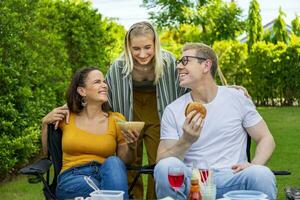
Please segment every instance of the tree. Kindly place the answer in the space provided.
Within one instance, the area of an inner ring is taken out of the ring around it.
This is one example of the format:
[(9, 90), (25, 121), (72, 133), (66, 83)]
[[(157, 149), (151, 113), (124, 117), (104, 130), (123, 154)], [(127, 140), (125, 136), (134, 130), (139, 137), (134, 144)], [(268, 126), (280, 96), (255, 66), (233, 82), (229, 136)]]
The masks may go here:
[(260, 9), (259, 4), (257, 0), (252, 0), (250, 4), (250, 5), (248, 13), (247, 26), (246, 26), (248, 41), (247, 40), (248, 46), (248, 50), (249, 52), (251, 48), (254, 43), (263, 39), (263, 32), (262, 19), (260, 13)]
[(204, 0), (196, 2), (191, 0), (178, 1), (174, 0), (144, 0), (144, 5), (148, 8), (161, 8), (161, 11), (155, 13), (151, 12), (151, 18), (160, 29), (167, 28), (179, 28), (181, 24), (191, 24), (200, 29), (201, 33), (199, 40), (212, 45), (215, 40), (231, 39), (235, 39), (243, 30), (244, 24), (241, 18), (241, 14), (242, 12), (235, 2), (227, 3), (223, 2), (220, 0)]
[(210, 44), (213, 44), (214, 41), (227, 40), (235, 40), (237, 36), (238, 36), (243, 32), (244, 28), (244, 23), (241, 18), (242, 11), (237, 5), (235, 2), (226, 3), (221, 1), (215, 0), (215, 5), (213, 5), (209, 6), (208, 11), (209, 11), (205, 17), (206, 20), (210, 22), (208, 26), (211, 32), (208, 34), (208, 38), (212, 38)]
[(298, 15), (296, 15), (295, 19), (293, 19), (291, 23), (292, 25), (292, 30), (295, 35), (300, 36), (300, 24)]
[[(151, 21), (152, 19), (158, 27), (161, 28), (165, 26), (170, 27), (178, 26), (181, 23), (186, 23), (187, 19), (185, 15), (185, 9), (189, 7), (193, 7), (193, 2), (192, 4), (190, 0), (143, 0), (143, 4), (146, 8), (151, 9), (155, 9), (155, 11), (150, 11), (149, 13)], [(157, 12), (158, 8), (161, 11)]]
[(160, 37), (161, 43), (164, 49), (171, 51), (177, 57), (179, 57), (181, 53), (182, 47), (186, 42), (201, 42), (201, 36), (200, 38), (201, 33), (199, 28), (196, 26), (188, 24), (182, 24), (177, 28), (172, 28), (164, 30), (160, 32)]
[(279, 15), (275, 21), (274, 23), (272, 32), (271, 37), (271, 41), (275, 44), (276, 44), (280, 41), (283, 42), (287, 44), (289, 41), (289, 37), (288, 33), (286, 29), (286, 24), (284, 20), (285, 14), (280, 7), (279, 11)]
[(73, 0), (59, 1), (45, 0), (40, 2), (39, 19), (39, 24), (43, 24), (43, 30), (52, 31), (65, 42), (65, 47), (67, 51), (68, 60), (73, 72), (84, 66), (99, 66), (103, 72), (106, 72), (111, 60), (117, 56), (120, 52), (122, 45), (120, 38), (122, 38), (125, 33), (124, 28), (117, 24), (106, 19), (103, 19), (102, 15), (92, 8), (92, 6), (90, 2), (79, 0), (75, 1)]

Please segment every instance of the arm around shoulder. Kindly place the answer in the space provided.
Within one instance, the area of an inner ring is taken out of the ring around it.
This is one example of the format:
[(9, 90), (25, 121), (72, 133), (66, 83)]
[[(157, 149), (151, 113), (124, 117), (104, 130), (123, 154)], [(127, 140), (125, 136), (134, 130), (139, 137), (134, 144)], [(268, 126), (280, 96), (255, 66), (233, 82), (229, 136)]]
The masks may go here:
[(47, 134), (48, 128), (47, 130), (48, 124), (54, 123), (55, 124), (55, 128), (57, 128), (60, 121), (62, 121), (65, 117), (68, 124), (69, 120), (69, 117), (70, 113), (68, 108), (67, 105), (63, 105), (63, 106), (55, 108), (45, 116), (42, 119), (42, 147), (44, 155), (47, 155), (48, 152), (47, 147)]

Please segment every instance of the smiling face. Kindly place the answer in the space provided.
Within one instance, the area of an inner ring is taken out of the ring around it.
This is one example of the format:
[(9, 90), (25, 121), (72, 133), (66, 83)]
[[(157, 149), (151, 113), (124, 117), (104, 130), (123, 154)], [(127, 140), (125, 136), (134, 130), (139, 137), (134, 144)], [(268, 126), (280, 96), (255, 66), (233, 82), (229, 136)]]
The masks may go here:
[(133, 59), (141, 65), (146, 65), (150, 63), (150, 62), (153, 58), (155, 54), (154, 45), (154, 39), (152, 35), (148, 34), (147, 35), (141, 36), (132, 37), (130, 43), (130, 48), (132, 55)]
[[(183, 87), (192, 89), (198, 86), (204, 76), (209, 70), (206, 65), (206, 61), (202, 59), (198, 59), (193, 57), (196, 57), (196, 50), (192, 49), (183, 52), (182, 57), (186, 56), (188, 57), (188, 60), (185, 67), (181, 61), (177, 66), (177, 68), (179, 76), (180, 86)], [(190, 57), (187, 56), (192, 56)]]
[(85, 97), (85, 101), (88, 102), (101, 102), (103, 103), (108, 101), (108, 96), (107, 98), (108, 92), (108, 88), (103, 75), (99, 70), (90, 71), (85, 80), (85, 86), (83, 87), (78, 87), (77, 91), (81, 96)]

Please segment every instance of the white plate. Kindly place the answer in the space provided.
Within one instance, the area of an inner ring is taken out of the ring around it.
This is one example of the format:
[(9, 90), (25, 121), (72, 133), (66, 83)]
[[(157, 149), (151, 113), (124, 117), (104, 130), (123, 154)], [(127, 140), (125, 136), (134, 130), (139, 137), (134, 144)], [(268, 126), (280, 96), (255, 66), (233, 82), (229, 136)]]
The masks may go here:
[(232, 200), (259, 200), (266, 199), (267, 197), (267, 195), (259, 191), (251, 190), (236, 190), (234, 191), (230, 191), (223, 195), (226, 198)]

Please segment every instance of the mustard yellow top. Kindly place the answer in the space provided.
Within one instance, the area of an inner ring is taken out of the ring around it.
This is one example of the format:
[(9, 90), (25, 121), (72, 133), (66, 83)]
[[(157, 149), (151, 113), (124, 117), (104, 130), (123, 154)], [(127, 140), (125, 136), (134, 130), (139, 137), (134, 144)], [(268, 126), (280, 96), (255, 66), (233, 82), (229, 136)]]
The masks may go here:
[(63, 132), (62, 139), (62, 147), (63, 157), (62, 168), (61, 173), (65, 170), (73, 167), (82, 165), (88, 163), (92, 161), (97, 161), (102, 164), (108, 156), (116, 155), (117, 145), (125, 142), (120, 129), (117, 126), (114, 116), (122, 119), (126, 119), (122, 114), (115, 112), (109, 112), (108, 121), (108, 129), (106, 132), (98, 134), (90, 133), (86, 131), (82, 130), (76, 126), (75, 121), (75, 114), (73, 113), (70, 114), (70, 120), (68, 125), (64, 121), (59, 125)]

